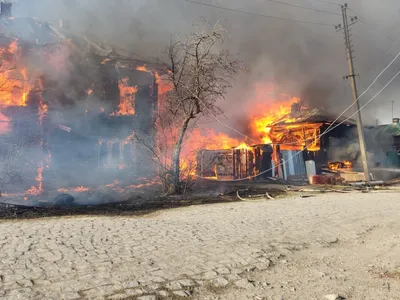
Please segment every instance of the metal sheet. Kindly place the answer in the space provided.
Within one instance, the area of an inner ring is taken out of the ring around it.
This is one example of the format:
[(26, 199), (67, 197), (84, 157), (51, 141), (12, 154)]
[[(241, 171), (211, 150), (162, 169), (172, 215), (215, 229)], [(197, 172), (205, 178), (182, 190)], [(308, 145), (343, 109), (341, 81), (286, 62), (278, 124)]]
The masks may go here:
[(298, 154), (298, 151), (289, 150), (281, 151), (281, 152), (286, 165), (286, 169), (288, 173), (288, 176), (305, 175), (306, 173), (304, 159), (302, 153)]

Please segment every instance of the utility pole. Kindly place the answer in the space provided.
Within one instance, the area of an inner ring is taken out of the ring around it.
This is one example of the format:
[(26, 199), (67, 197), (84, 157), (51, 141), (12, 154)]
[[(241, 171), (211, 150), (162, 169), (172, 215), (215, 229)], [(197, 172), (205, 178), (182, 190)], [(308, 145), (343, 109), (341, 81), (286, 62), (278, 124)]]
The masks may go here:
[(360, 106), (358, 99), (358, 94), (356, 82), (356, 76), (353, 61), (354, 57), (353, 56), (354, 50), (351, 41), (350, 26), (357, 22), (357, 17), (351, 17), (351, 25), (348, 21), (347, 10), (347, 3), (341, 6), (343, 21), (343, 25), (341, 24), (335, 27), (338, 31), (339, 30), (343, 29), (344, 33), (345, 42), (348, 64), (349, 71), (349, 75), (345, 76), (346, 79), (350, 79), (350, 84), (351, 82), (353, 100), (356, 104), (356, 115), (357, 129), (359, 140), (362, 162), (365, 178), (368, 183), (370, 180), (370, 175), (368, 165), (367, 154), (361, 115)]
[(394, 99), (392, 102), (392, 118), (391, 122), (393, 122), (394, 116)]

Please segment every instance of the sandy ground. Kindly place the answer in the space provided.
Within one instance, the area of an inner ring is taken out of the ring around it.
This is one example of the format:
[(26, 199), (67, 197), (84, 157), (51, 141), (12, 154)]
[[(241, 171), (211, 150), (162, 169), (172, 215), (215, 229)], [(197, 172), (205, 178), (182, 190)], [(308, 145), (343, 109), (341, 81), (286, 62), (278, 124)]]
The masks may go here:
[[(201, 294), (197, 299), (333, 299), (328, 297), (337, 296), (342, 299), (400, 299), (400, 213), (399, 209), (400, 193), (389, 194), (381, 193), (367, 195), (355, 193), (347, 196), (328, 195), (304, 202), (303, 210), (297, 212), (297, 217), (301, 216), (305, 219), (315, 216), (321, 223), (315, 224), (306, 230), (302, 224), (298, 224), (297, 230), (285, 232), (295, 240), (306, 240), (308, 245), (305, 249), (291, 254), (266, 271), (248, 274), (248, 279), (254, 286), (247, 289), (234, 289), (226, 290), (217, 296), (210, 294)], [(319, 239), (326, 233), (326, 239)]]
[(145, 216), (114, 217), (88, 216), (8, 221), (0, 221), (0, 299), (138, 299), (142, 300), (167, 299), (322, 299), (329, 294), (338, 294), (347, 299), (400, 299), (400, 204), (399, 193), (388, 192), (370, 193), (353, 192), (349, 194), (328, 194), (307, 198), (294, 197), (285, 199), (257, 202), (238, 202), (188, 207), (159, 212)]

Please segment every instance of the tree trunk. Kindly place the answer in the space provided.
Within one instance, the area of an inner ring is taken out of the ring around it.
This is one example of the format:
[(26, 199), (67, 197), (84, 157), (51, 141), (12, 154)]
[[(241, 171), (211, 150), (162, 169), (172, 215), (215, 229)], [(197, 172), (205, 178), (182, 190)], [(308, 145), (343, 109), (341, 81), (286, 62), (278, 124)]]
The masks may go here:
[(180, 192), (180, 156), (182, 148), (183, 140), (189, 124), (191, 118), (186, 118), (188, 119), (185, 119), (180, 130), (178, 140), (175, 146), (173, 157), (173, 193), (177, 194), (178, 193)]

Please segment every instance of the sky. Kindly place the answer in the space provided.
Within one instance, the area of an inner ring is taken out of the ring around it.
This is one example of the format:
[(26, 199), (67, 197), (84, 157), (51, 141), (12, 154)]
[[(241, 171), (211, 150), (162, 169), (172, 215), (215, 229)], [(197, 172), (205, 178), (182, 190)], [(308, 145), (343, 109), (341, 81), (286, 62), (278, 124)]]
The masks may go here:
[[(229, 32), (230, 48), (252, 71), (238, 76), (225, 101), (220, 104), (225, 113), (225, 122), (234, 127), (247, 123), (247, 119), (259, 102), (277, 100), (288, 96), (299, 97), (310, 106), (324, 109), (334, 114), (340, 113), (351, 104), (351, 92), (343, 77), (348, 74), (348, 69), (342, 32), (336, 32), (334, 26), (342, 22), (340, 6), (329, 3), (323, 0), (282, 0), (278, 1), (258, 0), (197, 0), (199, 2), (277, 17), (291, 20), (286, 20), (263, 17), (203, 6), (183, 0), (42, 0), (14, 0), (14, 15), (35, 17), (55, 23), (61, 18), (70, 20), (73, 32), (116, 45), (135, 53), (145, 59), (162, 55), (171, 38), (183, 37), (193, 29), (192, 24), (201, 17), (213, 22), (219, 22)], [(400, 51), (400, 0), (349, 0), (350, 16), (358, 15), (360, 21), (352, 26), (352, 38), (355, 51), (355, 65), (361, 93)], [(363, 110), (363, 118), (366, 123), (390, 123), (392, 115), (392, 101), (394, 101), (394, 116), (400, 117), (399, 76), (387, 89)], [(400, 57), (360, 101), (364, 103), (380, 90), (400, 68)], [(322, 24), (311, 24), (291, 21), (292, 19)], [(285, 2), (291, 5), (284, 5), (276, 2)], [(306, 9), (293, 6), (302, 6)]]

